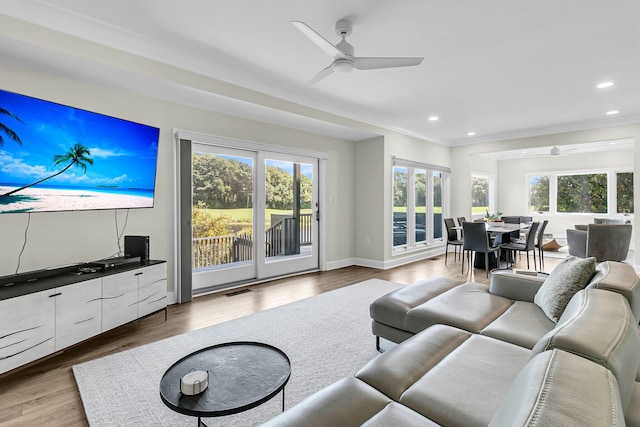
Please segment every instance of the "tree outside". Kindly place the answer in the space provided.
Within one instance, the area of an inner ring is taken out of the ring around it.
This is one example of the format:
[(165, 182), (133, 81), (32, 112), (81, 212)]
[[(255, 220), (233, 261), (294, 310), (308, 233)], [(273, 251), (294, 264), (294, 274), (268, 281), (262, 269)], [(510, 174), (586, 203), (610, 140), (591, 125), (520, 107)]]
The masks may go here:
[(549, 176), (534, 176), (530, 178), (530, 210), (533, 212), (548, 212), (550, 208), (549, 197)]
[(617, 181), (617, 213), (621, 213), (625, 214), (634, 213), (633, 182), (633, 172), (628, 172), (626, 173), (617, 173), (616, 179)]
[[(194, 238), (237, 234), (252, 234), (253, 184), (253, 169), (252, 160), (241, 161), (237, 158), (208, 154), (194, 154), (192, 162), (192, 185), (194, 210), (193, 221)], [(266, 211), (275, 213), (293, 210), (293, 176), (281, 167), (266, 165)], [(300, 201), (302, 210), (310, 210), (312, 201), (312, 179), (302, 173), (300, 178), (301, 182)]]
[(607, 173), (600, 173), (598, 174), (568, 175), (559, 175), (557, 178), (557, 211), (565, 213), (607, 213), (608, 209), (607, 182)]
[[(486, 177), (476, 176), (472, 176), (472, 208), (477, 208), (488, 209), (489, 203), (489, 179)], [(476, 210), (472, 210), (475, 212)]]

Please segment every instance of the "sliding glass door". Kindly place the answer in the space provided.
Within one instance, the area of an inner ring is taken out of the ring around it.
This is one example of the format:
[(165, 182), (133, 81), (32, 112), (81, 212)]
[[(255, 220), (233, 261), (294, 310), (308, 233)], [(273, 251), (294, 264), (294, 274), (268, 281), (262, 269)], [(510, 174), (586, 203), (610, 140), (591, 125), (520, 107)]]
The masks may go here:
[(194, 293), (205, 292), (244, 282), (289, 274), (318, 268), (318, 159), (263, 151), (236, 149), (210, 144), (192, 143), (191, 173), (192, 287)]
[(255, 213), (254, 206), (254, 194), (256, 170), (256, 153), (203, 144), (193, 144), (192, 157), (192, 224), (193, 284), (194, 290), (227, 283), (248, 280), (256, 277), (253, 230)]
[(268, 153), (264, 157), (264, 191), (263, 198), (265, 229), (265, 257), (260, 269), (262, 276), (269, 277), (317, 268), (318, 262), (318, 224), (317, 159)]

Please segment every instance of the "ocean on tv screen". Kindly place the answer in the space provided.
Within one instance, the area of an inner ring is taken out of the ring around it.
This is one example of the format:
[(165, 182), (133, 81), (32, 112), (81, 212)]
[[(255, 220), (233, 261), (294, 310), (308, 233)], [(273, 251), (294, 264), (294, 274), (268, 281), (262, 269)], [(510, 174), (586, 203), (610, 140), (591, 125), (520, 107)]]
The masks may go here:
[(70, 210), (143, 208), (153, 207), (159, 132), (158, 128), (27, 96), (0, 90), (0, 203), (0, 213), (17, 212), (36, 212)]

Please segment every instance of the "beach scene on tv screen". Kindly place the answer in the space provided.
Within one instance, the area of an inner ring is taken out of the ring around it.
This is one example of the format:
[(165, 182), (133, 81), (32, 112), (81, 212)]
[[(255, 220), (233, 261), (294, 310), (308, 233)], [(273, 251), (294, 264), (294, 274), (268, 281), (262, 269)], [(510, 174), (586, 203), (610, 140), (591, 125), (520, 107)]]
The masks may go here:
[(159, 129), (153, 127), (6, 91), (0, 90), (0, 213), (37, 212), (76, 210), (146, 208), (153, 207)]

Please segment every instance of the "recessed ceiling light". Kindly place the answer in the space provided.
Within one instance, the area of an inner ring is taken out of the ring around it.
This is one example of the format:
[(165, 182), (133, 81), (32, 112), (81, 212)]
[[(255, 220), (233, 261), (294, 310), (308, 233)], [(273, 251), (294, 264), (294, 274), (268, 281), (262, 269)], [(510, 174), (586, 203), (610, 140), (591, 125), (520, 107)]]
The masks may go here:
[(475, 132), (471, 131), (472, 132), (468, 132), (467, 135), (468, 136), (475, 136), (476, 134)]
[(433, 116), (429, 116), (428, 120), (431, 121), (438, 121), (439, 119), (439, 117), (435, 115), (431, 115)]
[(614, 83), (610, 81), (606, 81), (606, 82), (599, 83), (597, 86), (598, 89), (602, 89), (607, 88), (614, 86)]
[(612, 110), (607, 112), (606, 111), (606, 115), (614, 115), (619, 113), (619, 111), (617, 110)]

